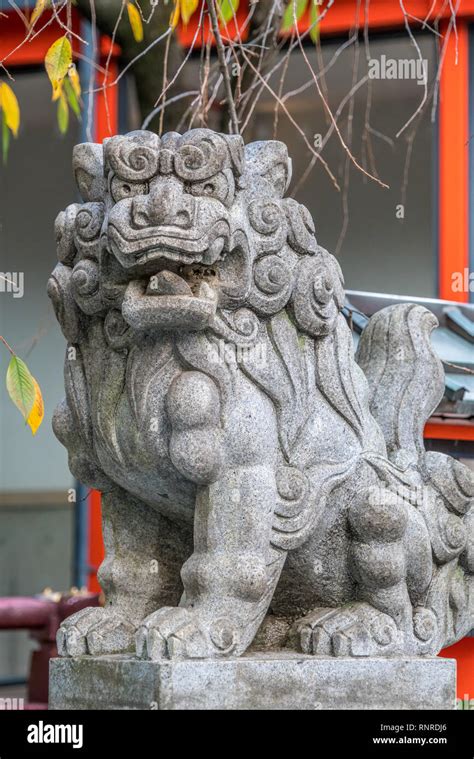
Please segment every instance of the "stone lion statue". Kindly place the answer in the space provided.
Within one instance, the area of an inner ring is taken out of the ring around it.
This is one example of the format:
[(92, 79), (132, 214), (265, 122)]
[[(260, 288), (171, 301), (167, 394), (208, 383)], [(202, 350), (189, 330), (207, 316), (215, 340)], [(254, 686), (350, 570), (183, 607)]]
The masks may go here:
[(424, 450), (422, 428), (444, 393), (444, 371), (429, 342), (437, 319), (420, 305), (392, 306), (374, 315), (363, 333), (355, 359), (351, 331), (343, 314), (343, 279), (338, 263), (317, 241), (309, 210), (285, 196), (292, 169), (285, 144), (273, 140), (243, 144), (242, 138), (196, 128), (185, 134), (138, 131), (74, 149), (73, 168), (83, 203), (70, 204), (55, 221), (59, 262), (49, 282), (49, 293), (68, 345), (65, 366), (66, 398), (54, 413), (54, 432), (68, 450), (71, 471), (81, 482), (102, 492), (105, 557), (98, 574), (106, 599), (105, 607), (85, 609), (63, 621), (58, 638), (61, 656), (131, 652), (144, 659), (239, 656), (248, 649), (289, 647), (310, 654), (329, 656), (429, 656), (465, 635), (474, 625), (474, 473), (451, 457)]

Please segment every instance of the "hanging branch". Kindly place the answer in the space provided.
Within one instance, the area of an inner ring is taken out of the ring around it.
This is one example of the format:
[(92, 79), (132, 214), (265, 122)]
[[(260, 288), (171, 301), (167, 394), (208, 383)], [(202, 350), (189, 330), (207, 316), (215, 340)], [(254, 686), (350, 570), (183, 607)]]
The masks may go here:
[(221, 72), (223, 79), (232, 132), (239, 135), (239, 126), (228, 68), (227, 66), (224, 46), (220, 32), (216, 10), (215, 0), (206, 0), (211, 21), (211, 25), (216, 44), (218, 59)]

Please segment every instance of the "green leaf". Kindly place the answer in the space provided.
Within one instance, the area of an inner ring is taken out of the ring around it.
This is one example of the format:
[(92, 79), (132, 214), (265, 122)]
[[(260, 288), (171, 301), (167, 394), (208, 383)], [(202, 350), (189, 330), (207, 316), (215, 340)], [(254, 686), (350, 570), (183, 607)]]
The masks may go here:
[(282, 31), (288, 31), (292, 29), (295, 23), (295, 15), (298, 22), (307, 8), (308, 0), (291, 0), (287, 7), (283, 16), (282, 27)]
[(79, 119), (80, 117), (80, 105), (76, 94), (71, 83), (67, 77), (64, 81), (64, 88), (67, 100), (72, 110)]
[(6, 121), (5, 114), (2, 110), (2, 149), (3, 163), (6, 164), (7, 160), (9, 146), (10, 140), (10, 133)]
[(36, 395), (35, 382), (26, 365), (17, 355), (12, 356), (7, 370), (6, 383), (7, 389), (12, 402), (16, 405), (26, 422), (34, 405)]
[(74, 63), (68, 68), (68, 78), (77, 97), (79, 99), (81, 95), (81, 87), (79, 74), (76, 67)]
[(61, 133), (64, 134), (67, 132), (69, 120), (69, 112), (68, 103), (64, 92), (61, 92), (58, 102), (57, 119), (59, 128)]
[(45, 57), (45, 67), (53, 88), (53, 96), (62, 81), (68, 72), (69, 67), (72, 62), (72, 50), (70, 41), (65, 35), (54, 42), (48, 50)]
[(219, 19), (221, 23), (226, 24), (230, 22), (233, 18), (237, 11), (239, 6), (240, 0), (219, 0), (218, 5), (218, 9)]
[(313, 42), (317, 44), (320, 34), (320, 25), (317, 21), (319, 17), (319, 12), (318, 5), (314, 0), (310, 0), (311, 5), (310, 12), (310, 37)]

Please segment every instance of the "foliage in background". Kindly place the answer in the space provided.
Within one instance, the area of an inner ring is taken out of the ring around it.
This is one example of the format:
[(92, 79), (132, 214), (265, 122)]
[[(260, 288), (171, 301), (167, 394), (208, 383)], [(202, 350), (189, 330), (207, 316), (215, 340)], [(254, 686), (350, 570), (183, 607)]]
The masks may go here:
[(3, 161), (6, 162), (11, 134), (15, 137), (17, 137), (20, 124), (20, 111), (17, 99), (11, 87), (6, 83), (2, 82), (0, 85), (0, 102), (1, 120), (2, 142), (2, 151)]
[(52, 86), (52, 100), (58, 102), (57, 115), (58, 125), (62, 135), (67, 131), (69, 120), (69, 107), (79, 119), (80, 117), (80, 103), (81, 89), (79, 75), (73, 62), (71, 42), (66, 35), (56, 40), (47, 51), (44, 62), (46, 70)]
[[(174, 0), (174, 9), (170, 18), (170, 26), (175, 29), (180, 19), (185, 26), (198, 9), (202, 0)], [(220, 23), (225, 24), (229, 23), (237, 12), (241, 0), (217, 0), (217, 9)]]
[[(51, 45), (46, 54), (44, 64), (52, 86), (52, 100), (57, 103), (57, 121), (59, 129), (62, 134), (66, 133), (70, 122), (70, 109), (80, 120), (83, 104), (81, 98), (81, 86), (78, 72), (73, 61), (73, 51), (71, 41), (74, 32), (62, 23), (67, 32)], [(148, 16), (145, 10), (146, 6), (136, 0), (129, 0), (121, 5), (123, 12), (126, 7), (126, 20), (134, 43), (141, 50), (148, 29), (152, 26), (152, 17), (161, 5), (161, 13), (166, 7), (169, 15), (166, 23), (169, 34), (181, 23), (186, 26), (194, 15), (208, 5), (202, 0), (163, 0), (150, 3), (151, 10)], [(20, 123), (20, 112), (17, 100), (10, 86), (3, 82), (0, 86), (0, 100), (3, 160), (6, 161), (11, 134), (17, 136)], [(310, 35), (314, 42), (318, 40), (319, 28), (314, 22), (318, 17), (317, 0), (289, 0), (281, 3), (282, 31), (289, 32), (309, 8), (312, 25)], [(41, 33), (40, 22), (46, 10), (52, 8), (56, 16), (57, 10), (51, 0), (37, 0), (29, 17), (25, 22), (29, 29), (25, 40)], [(219, 25), (223, 28), (235, 17), (240, 5), (240, 0), (214, 0)], [(124, 38), (125, 31), (121, 33), (121, 10), (111, 29), (105, 28), (104, 32), (117, 39), (120, 45), (126, 49)], [(100, 0), (96, 4), (95, 10), (99, 17), (103, 9)], [(83, 3), (79, 0), (76, 5), (84, 12)], [(167, 46), (169, 52), (169, 38)]]
[(318, 0), (290, 0), (283, 15), (282, 28), (282, 32), (288, 32), (292, 30), (297, 22), (301, 20), (304, 15), (309, 9), (310, 15), (310, 38), (316, 43), (319, 38), (319, 24), (316, 23), (319, 16), (318, 6), (321, 4)]
[[(57, 103), (57, 121), (61, 134), (66, 133), (69, 125), (69, 108), (80, 119), (82, 106), (79, 74), (73, 61), (73, 53), (69, 33), (56, 40), (47, 51), (44, 62), (46, 70), (52, 86), (52, 100)], [(10, 137), (10, 133), (17, 137), (20, 121), (20, 109), (15, 95), (9, 84), (3, 83), (0, 86), (0, 109), (2, 113), (2, 148), (3, 162), (7, 159)], [(170, 29), (175, 29), (180, 21), (186, 26), (201, 4), (201, 0), (173, 0), (174, 7), (171, 11), (169, 21)], [(144, 29), (141, 11), (134, 2), (127, 2), (126, 6), (129, 24), (135, 43), (142, 43), (144, 38)], [(220, 23), (225, 25), (231, 21), (239, 8), (240, 0), (217, 0), (216, 4)], [(51, 0), (37, 0), (29, 19), (30, 31), (34, 31), (35, 26), (42, 16), (45, 10), (51, 7)], [(304, 0), (305, 7), (308, 0)]]
[(133, 3), (129, 2), (127, 4), (127, 10), (130, 24), (134, 38), (136, 42), (140, 42), (144, 39), (144, 34), (142, 20), (138, 9)]

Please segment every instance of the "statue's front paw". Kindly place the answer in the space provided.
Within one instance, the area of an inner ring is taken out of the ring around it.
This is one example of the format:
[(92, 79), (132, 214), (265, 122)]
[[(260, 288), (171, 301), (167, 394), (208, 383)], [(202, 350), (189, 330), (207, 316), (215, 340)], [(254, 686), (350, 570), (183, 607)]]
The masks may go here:
[(355, 603), (339, 609), (329, 608), (318, 608), (297, 622), (290, 633), (290, 640), (305, 653), (328, 656), (392, 656), (403, 651), (403, 635), (397, 628), (392, 618), (364, 603)]
[(67, 618), (62, 624), (57, 634), (57, 644), (59, 656), (77, 657), (89, 654), (95, 656), (128, 652), (134, 650), (134, 637), (136, 630), (136, 626), (120, 612), (111, 608), (86, 608)]
[(237, 635), (233, 626), (228, 620), (220, 619), (210, 621), (206, 619), (206, 615), (202, 614), (195, 610), (178, 607), (165, 607), (150, 615), (141, 625), (136, 636), (137, 655), (143, 659), (158, 660), (166, 658), (172, 659), (183, 658), (205, 658), (232, 654), (237, 644)]

